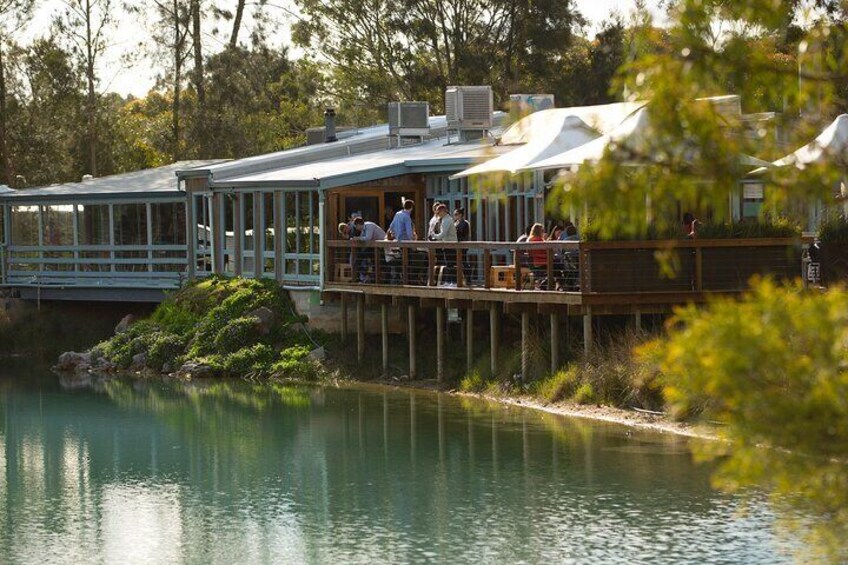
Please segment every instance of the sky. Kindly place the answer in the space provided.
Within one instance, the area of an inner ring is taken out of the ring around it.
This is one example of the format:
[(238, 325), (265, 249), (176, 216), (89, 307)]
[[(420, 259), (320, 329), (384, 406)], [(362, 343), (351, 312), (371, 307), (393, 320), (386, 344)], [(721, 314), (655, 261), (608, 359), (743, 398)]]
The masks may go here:
[[(122, 95), (144, 96), (154, 85), (156, 77), (156, 70), (142, 46), (148, 40), (144, 22), (138, 21), (132, 16), (124, 15), (115, 25), (109, 36), (109, 50), (99, 65), (100, 90), (104, 92), (116, 92)], [(635, 4), (635, 0), (574, 0), (578, 9), (590, 23), (589, 34), (593, 34), (612, 11), (616, 11), (627, 18)], [(62, 0), (45, 0), (26, 31), (30, 39), (46, 35), (49, 29), (53, 14), (60, 10), (63, 4)], [(271, 36), (272, 41), (288, 44), (288, 25), (281, 13), (278, 37)], [(647, 5), (656, 15), (660, 15), (656, 7), (658, 0), (649, 0)], [(211, 43), (219, 42), (220, 38), (215, 37), (210, 34), (206, 40)]]

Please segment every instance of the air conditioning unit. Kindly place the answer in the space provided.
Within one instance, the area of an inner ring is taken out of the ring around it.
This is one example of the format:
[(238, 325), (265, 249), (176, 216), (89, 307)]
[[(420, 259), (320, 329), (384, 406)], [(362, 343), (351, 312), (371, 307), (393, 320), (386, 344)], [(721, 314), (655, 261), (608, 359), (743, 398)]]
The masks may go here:
[(510, 94), (510, 109), (515, 112), (524, 115), (538, 111), (550, 109), (555, 107), (554, 100), (554, 95), (550, 94)]
[(407, 101), (401, 102), (390, 102), (388, 105), (388, 114), (389, 134), (393, 136), (408, 137), (421, 137), (429, 135), (430, 131), (429, 118), (429, 102)]
[(449, 86), (446, 91), (445, 98), (445, 105), (448, 130), (467, 131), (481, 131), (491, 129), (493, 124), (493, 96), (491, 86)]

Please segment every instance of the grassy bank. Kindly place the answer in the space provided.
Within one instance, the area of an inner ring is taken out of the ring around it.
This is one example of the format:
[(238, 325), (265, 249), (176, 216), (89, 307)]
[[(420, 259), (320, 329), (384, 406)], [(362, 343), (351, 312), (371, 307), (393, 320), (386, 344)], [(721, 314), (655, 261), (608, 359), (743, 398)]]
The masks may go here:
[(309, 353), (320, 346), (322, 337), (307, 332), (303, 319), (296, 314), (288, 296), (274, 281), (212, 277), (190, 285), (176, 292), (158, 307), (150, 317), (132, 322), (109, 339), (92, 348), (87, 363), (99, 370), (124, 371), (128, 370), (210, 377), (268, 377), (278, 375), (308, 379), (317, 378), (319, 367)]

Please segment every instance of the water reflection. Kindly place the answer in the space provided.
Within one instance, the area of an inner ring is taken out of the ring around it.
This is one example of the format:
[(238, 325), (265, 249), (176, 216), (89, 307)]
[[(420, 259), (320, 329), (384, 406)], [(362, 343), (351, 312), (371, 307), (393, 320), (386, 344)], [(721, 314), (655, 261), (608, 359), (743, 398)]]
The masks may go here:
[(276, 384), (143, 382), (118, 380), (60, 381), (47, 377), (30, 381), (13, 375), (0, 378), (0, 504), (0, 563), (137, 562), (395, 562), (399, 561), (502, 562), (649, 560), (653, 561), (774, 562), (789, 559), (772, 532), (772, 518), (764, 505), (754, 506), (743, 518), (735, 513), (739, 503), (708, 488), (708, 469), (694, 466), (679, 439), (656, 434), (628, 433), (622, 428), (426, 393), (361, 387), (350, 389), (300, 388)]

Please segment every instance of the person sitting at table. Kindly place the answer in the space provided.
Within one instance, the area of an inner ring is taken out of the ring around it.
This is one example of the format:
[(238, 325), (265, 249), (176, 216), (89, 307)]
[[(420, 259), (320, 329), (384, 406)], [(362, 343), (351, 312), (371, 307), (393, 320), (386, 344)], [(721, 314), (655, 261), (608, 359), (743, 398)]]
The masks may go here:
[[(353, 232), (351, 236), (352, 240), (361, 242), (382, 241), (386, 239), (386, 233), (380, 226), (375, 223), (370, 221), (366, 221), (360, 217), (356, 217), (353, 223)], [(363, 248), (358, 250), (356, 262), (354, 266), (355, 276), (358, 272), (360, 282), (371, 282), (369, 272), (374, 256), (374, 251), (370, 248)]]
[[(546, 279), (547, 271), (547, 251), (543, 249), (534, 249), (528, 251), (530, 262), (530, 268), (538, 282), (537, 284), (541, 284)], [(545, 231), (542, 224), (536, 223), (531, 228), (530, 234), (527, 241), (531, 243), (540, 243), (545, 241)]]

